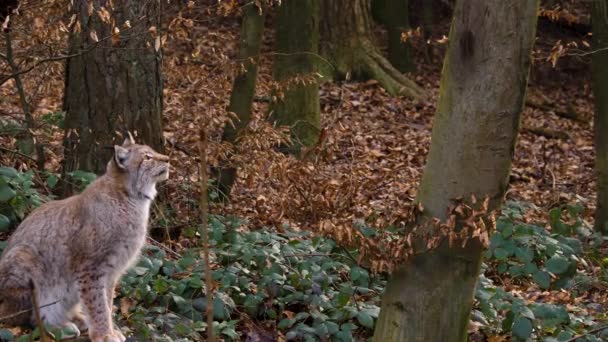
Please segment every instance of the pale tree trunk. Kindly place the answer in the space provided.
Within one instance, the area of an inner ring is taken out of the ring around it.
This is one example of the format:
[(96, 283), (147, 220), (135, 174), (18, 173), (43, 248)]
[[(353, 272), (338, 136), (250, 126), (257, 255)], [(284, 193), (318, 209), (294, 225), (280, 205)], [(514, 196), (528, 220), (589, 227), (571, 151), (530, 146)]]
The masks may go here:
[[(251, 3), (244, 7), (241, 28), (238, 57), (239, 61), (243, 63), (244, 70), (241, 70), (234, 80), (230, 100), (228, 111), (235, 113), (238, 119), (234, 122), (234, 126), (229, 124), (225, 126), (222, 138), (222, 140), (235, 143), (237, 138), (251, 121), (252, 104), (255, 92), (258, 70), (259, 55), (261, 49), (266, 11), (265, 7), (259, 8), (255, 4)], [(214, 170), (218, 179), (220, 190), (224, 197), (228, 197), (231, 189), (236, 177), (236, 168), (229, 166)]]
[[(129, 0), (114, 2), (114, 10), (109, 0), (76, 0), (74, 4), (74, 10), (80, 22), (80, 32), (73, 32), (70, 39), (70, 51), (87, 51), (93, 45), (99, 45), (90, 51), (67, 60), (64, 104), (66, 133), (64, 143), (65, 149), (64, 174), (77, 169), (103, 173), (112, 154), (111, 146), (122, 141), (122, 135), (128, 130), (134, 134), (138, 143), (147, 144), (159, 151), (163, 150), (162, 128), (161, 124), (162, 102), (161, 55), (156, 35), (160, 34), (160, 2)], [(111, 14), (111, 18), (120, 32), (120, 40), (111, 39), (112, 25), (101, 21), (102, 6)], [(89, 16), (89, 4), (93, 5), (93, 10)]]
[(385, 58), (381, 54), (375, 45), (372, 33), (373, 22), (371, 12), (371, 0), (321, 0), (322, 7), (321, 12), (322, 17), (321, 24), (322, 43), (321, 48), (322, 53), (334, 66), (327, 72), (332, 72), (336, 78), (343, 78), (349, 75), (355, 78), (371, 78), (377, 80), (387, 92), (393, 95), (404, 95), (416, 98), (422, 97), (422, 89), (414, 82), (403, 75)]
[[(276, 27), (275, 50), (277, 54), (275, 58), (273, 72), (275, 80), (281, 84), (282, 88), (277, 91), (283, 94), (271, 107), (271, 120), (278, 125), (290, 126), (292, 144), (287, 151), (291, 153), (299, 153), (302, 147), (311, 146), (317, 142), (320, 132), (320, 119), (319, 86), (315, 75), (318, 71), (319, 58), (318, 54), (319, 34), (319, 0), (283, 1), (276, 19)], [(295, 81), (295, 77), (302, 77), (308, 81), (304, 83)]]
[[(506, 190), (521, 112), (523, 107), (532, 47), (534, 43), (538, 0), (458, 0), (455, 9), (455, 15), (450, 34), (450, 44), (444, 64), (438, 105), (432, 134), (431, 147), (417, 198), (424, 208), (424, 217), (420, 217), (421, 223), (431, 217), (446, 220), (449, 206), (458, 198), (469, 199), (472, 194), (481, 200), (487, 196), (490, 200), (490, 209), (498, 207), (501, 203)], [(383, 342), (400, 341), (416, 342), (441, 341), (466, 341), (468, 323), (484, 248), (477, 239), (471, 239), (464, 248), (451, 247), (445, 242), (436, 249), (427, 252), (422, 248), (395, 272), (388, 283), (373, 341)]]
[(597, 197), (595, 219), (595, 230), (605, 235), (608, 235), (608, 51), (605, 50), (608, 48), (608, 0), (595, 0), (592, 6), (592, 15), (593, 37), (594, 49), (598, 51), (592, 54), (592, 63), (594, 87), (595, 109), (594, 123), (597, 179)]

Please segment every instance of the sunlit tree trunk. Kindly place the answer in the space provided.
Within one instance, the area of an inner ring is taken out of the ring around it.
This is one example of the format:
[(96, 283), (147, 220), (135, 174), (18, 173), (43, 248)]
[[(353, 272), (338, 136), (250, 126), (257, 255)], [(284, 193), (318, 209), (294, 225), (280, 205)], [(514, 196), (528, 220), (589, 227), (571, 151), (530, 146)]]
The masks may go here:
[[(456, 5), (455, 14), (450, 34), (450, 44), (443, 67), (439, 100), (432, 133), (432, 142), (417, 199), (425, 209), (419, 219), (421, 223), (433, 217), (446, 221), (448, 208), (457, 197), (467, 200), (474, 194), (480, 200), (488, 196), (490, 209), (499, 207), (506, 190), (524, 100), (532, 48), (535, 37), (538, 0), (459, 0)], [(475, 237), (462, 249), (459, 244), (451, 247), (445, 242), (431, 252), (418, 245), (415, 255), (393, 273), (384, 294), (381, 312), (375, 331), (374, 341), (391, 342), (465, 341), (470, 313), (484, 247)]]
[(608, 0), (595, 0), (592, 6), (592, 15), (593, 37), (594, 49), (598, 51), (592, 54), (592, 63), (594, 87), (595, 107), (594, 125), (595, 135), (596, 163), (597, 177), (597, 196), (595, 222), (595, 229), (605, 235), (608, 235), (608, 50)]
[[(238, 119), (234, 122), (234, 126), (229, 124), (225, 126), (222, 140), (234, 143), (242, 131), (249, 123), (251, 119), (252, 104), (255, 92), (258, 69), (258, 65), (264, 28), (265, 15), (266, 9), (257, 7), (252, 2), (243, 8), (243, 13), (239, 45), (238, 61), (243, 63), (244, 70), (240, 70), (234, 81), (230, 99), (229, 111), (235, 113)], [(231, 166), (229, 167), (223, 167), (215, 170), (221, 192), (227, 197), (236, 178), (236, 169)]]
[(385, 26), (388, 34), (388, 59), (395, 68), (402, 72), (408, 72), (413, 70), (414, 66), (411, 57), (411, 48), (409, 43), (401, 39), (402, 33), (406, 32), (410, 29), (409, 16), (409, 0), (373, 0), (372, 4), (377, 20)]
[(336, 78), (342, 78), (349, 74), (355, 78), (372, 78), (377, 80), (387, 92), (393, 95), (404, 95), (414, 97), (422, 97), (422, 91), (420, 87), (403, 75), (385, 58), (381, 54), (375, 45), (372, 36), (372, 28), (373, 22), (371, 12), (371, 0), (321, 0), (322, 8), (321, 30), (322, 38), (321, 51), (334, 66), (327, 72), (332, 72)]
[[(320, 132), (319, 86), (315, 75), (318, 71), (319, 58), (318, 54), (319, 34), (319, 0), (301, 0), (299, 1), (284, 1), (279, 8), (279, 12), (276, 18), (276, 28), (275, 49), (277, 53), (275, 59), (273, 72), (275, 80), (281, 84), (281, 89), (277, 90), (278, 99), (271, 107), (272, 114), (270, 119), (278, 125), (285, 125), (290, 127), (292, 142), (289, 152), (297, 153), (305, 146), (312, 146), (317, 142)], [(302, 78), (305, 82), (296, 81), (296, 77)]]
[(162, 92), (160, 40), (155, 38), (160, 34), (160, 2), (127, 0), (110, 2), (102, 0), (76, 0), (73, 6), (78, 19), (80, 30), (75, 30), (70, 37), (70, 53), (86, 52), (69, 59), (66, 68), (64, 107), (66, 114), (65, 122), (66, 130), (64, 143), (65, 149), (64, 173), (79, 169), (103, 173), (114, 149), (106, 148), (122, 141), (124, 132), (128, 130), (135, 135), (137, 142), (147, 144), (161, 152), (163, 148), (161, 120), (162, 106)]

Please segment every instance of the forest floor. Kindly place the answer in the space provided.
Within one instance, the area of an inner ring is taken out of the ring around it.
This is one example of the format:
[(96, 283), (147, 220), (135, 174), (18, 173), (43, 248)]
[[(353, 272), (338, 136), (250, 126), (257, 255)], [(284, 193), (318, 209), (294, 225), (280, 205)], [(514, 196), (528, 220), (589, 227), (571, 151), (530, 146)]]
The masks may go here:
[[(297, 230), (322, 232), (333, 238), (336, 234), (327, 231), (348, 231), (361, 224), (380, 229), (397, 226), (406, 221), (422, 174), (429, 147), (445, 44), (436, 43), (447, 33), (447, 24), (439, 25), (433, 37), (432, 54), (415, 53), (416, 71), (408, 75), (426, 90), (427, 97), (421, 101), (389, 96), (375, 81), (324, 82), (321, 86), (321, 116), (324, 129), (323, 138), (304, 162), (278, 153), (275, 148), (282, 131), (266, 123), (272, 91), (272, 30), (269, 22), (266, 30), (250, 133), (234, 150), (220, 142), (221, 130), (228, 117), (226, 112), (234, 73), (240, 20), (233, 17), (210, 16), (205, 11), (184, 9), (178, 15), (166, 15), (168, 38), (164, 47), (163, 71), (165, 80), (163, 118), (168, 152), (172, 158), (173, 174), (163, 188), (167, 201), (155, 209), (156, 215), (164, 205), (170, 208), (171, 217), (157, 214), (152, 229), (168, 230), (172, 240), (165, 245), (180, 253), (194, 244), (192, 240), (176, 233), (200, 222), (198, 207), (198, 128), (204, 124), (209, 134), (209, 166), (216, 166), (230, 154), (231, 161), (240, 171), (229, 202), (213, 201), (211, 209), (212, 214), (243, 219), (238, 229), (245, 231), (266, 230), (269, 226), (281, 232), (287, 226)], [(556, 42), (580, 42), (589, 38), (571, 30), (540, 23), (529, 85), (506, 198), (513, 202), (534, 204), (521, 220), (526, 223), (548, 222), (550, 209), (577, 204), (582, 206), (580, 227), (592, 227), (595, 202), (594, 153), (592, 123), (593, 103), (588, 56), (564, 55), (554, 67), (549, 60)], [(27, 92), (31, 94), (35, 119), (45, 123), (51, 114), (60, 112), (62, 107), (63, 70), (58, 63), (40, 72), (23, 75)], [(560, 291), (543, 292), (531, 283), (507, 282), (505, 290), (521, 293), (532, 301), (549, 296), (548, 302), (558, 302), (575, 305), (582, 300), (608, 308), (608, 296), (592, 289), (577, 296), (562, 296)], [(62, 155), (62, 128), (50, 125), (38, 137), (48, 148), (45, 170), (58, 172)], [(0, 87), (1, 102), (0, 115), (21, 120), (21, 109), (11, 81)], [(0, 160), (20, 170), (28, 169), (28, 162), (5, 154)], [(0, 146), (15, 150), (15, 141), (9, 136), (0, 136)], [(415, 51), (425, 50), (424, 42), (414, 39)], [(18, 44), (28, 44), (22, 36)]]

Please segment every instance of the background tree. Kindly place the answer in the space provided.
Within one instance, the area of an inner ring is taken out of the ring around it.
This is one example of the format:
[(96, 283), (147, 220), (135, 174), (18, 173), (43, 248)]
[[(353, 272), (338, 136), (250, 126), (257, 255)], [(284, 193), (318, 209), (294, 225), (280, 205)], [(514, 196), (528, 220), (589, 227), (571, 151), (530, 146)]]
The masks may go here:
[(321, 0), (322, 7), (321, 32), (323, 37), (321, 49), (324, 56), (328, 58), (335, 67), (333, 71), (336, 77), (341, 78), (349, 74), (356, 78), (363, 77), (369, 77), (377, 80), (387, 92), (393, 95), (405, 95), (419, 98), (422, 94), (422, 90), (415, 83), (404, 76), (383, 56), (375, 45), (372, 34), (373, 22), (371, 12), (371, 0)]
[[(264, 28), (264, 24), (266, 12), (265, 8), (260, 8), (253, 3), (248, 3), (243, 9), (242, 22), (239, 45), (238, 60), (243, 63), (243, 70), (240, 70), (233, 83), (228, 111), (235, 113), (238, 119), (234, 122), (234, 125), (227, 124), (224, 129), (222, 140), (234, 143), (241, 132), (248, 124), (251, 120), (251, 108), (255, 92), (258, 69), (258, 65)], [(223, 194), (228, 195), (236, 176), (236, 169), (233, 167), (225, 167), (217, 170), (217, 175), (220, 188)]]
[[(433, 218), (447, 220), (449, 206), (458, 198), (468, 199), (472, 194), (479, 199), (489, 197), (490, 210), (500, 205), (506, 190), (521, 112), (523, 108), (532, 48), (535, 37), (538, 2), (534, 0), (459, 0), (455, 8), (455, 15), (450, 34), (450, 45), (445, 59), (440, 90), (440, 97), (434, 121), (430, 151), (417, 198), (424, 208), (424, 216), (419, 218), (421, 222)], [(449, 245), (445, 242), (431, 252), (421, 249), (393, 274), (385, 292), (381, 312), (374, 336), (374, 341), (464, 341), (466, 337), (475, 286), (479, 275), (483, 246), (478, 239), (471, 239), (464, 248)], [(462, 228), (462, 222), (457, 222), (455, 229)]]
[(403, 32), (407, 32), (410, 28), (409, 17), (409, 0), (373, 0), (372, 4), (372, 8), (375, 18), (386, 27), (388, 35), (388, 59), (395, 68), (402, 72), (408, 72), (413, 70), (414, 66), (411, 57), (411, 48), (409, 43), (402, 41), (401, 36)]
[(99, 45), (88, 53), (80, 54), (68, 60), (66, 68), (64, 107), (66, 113), (65, 122), (66, 133), (64, 143), (65, 148), (64, 173), (79, 169), (102, 173), (113, 151), (104, 147), (111, 146), (123, 137), (118, 134), (127, 130), (133, 131), (138, 142), (146, 143), (158, 151), (163, 151), (163, 143), (161, 123), (162, 103), (162, 91), (159, 16), (161, 2), (120, 1), (114, 3), (114, 8), (103, 6), (111, 6), (108, 2), (99, 0), (89, 1), (80, 0), (73, 2), (78, 21), (70, 39), (70, 51), (83, 51), (93, 44)]
[(286, 1), (279, 7), (276, 22), (276, 32), (275, 45), (276, 55), (273, 68), (274, 79), (279, 83), (278, 99), (271, 107), (271, 120), (280, 125), (289, 125), (293, 144), (290, 148), (291, 152), (299, 152), (302, 146), (312, 146), (317, 142), (320, 132), (320, 117), (319, 92), (317, 78), (319, 58), (318, 54), (319, 34), (319, 0), (307, 0), (303, 1)]
[(594, 120), (597, 180), (597, 196), (595, 222), (595, 229), (603, 234), (608, 235), (608, 50), (608, 1), (604, 0), (598, 0), (593, 2), (591, 7), (592, 15), (593, 37), (593, 46), (596, 51), (592, 55), (592, 72), (594, 87), (595, 111)]

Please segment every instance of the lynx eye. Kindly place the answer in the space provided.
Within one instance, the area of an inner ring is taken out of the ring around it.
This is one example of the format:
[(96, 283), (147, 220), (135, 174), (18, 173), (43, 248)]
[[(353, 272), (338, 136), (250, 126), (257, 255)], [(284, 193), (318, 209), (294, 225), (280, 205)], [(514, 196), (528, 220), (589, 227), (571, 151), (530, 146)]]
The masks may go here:
[(144, 159), (148, 161), (152, 159), (152, 155), (150, 154), (145, 154), (144, 157)]

